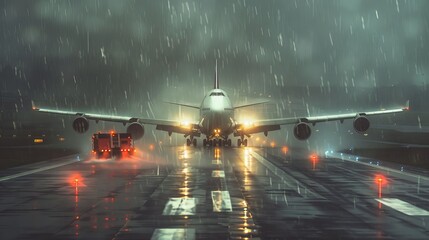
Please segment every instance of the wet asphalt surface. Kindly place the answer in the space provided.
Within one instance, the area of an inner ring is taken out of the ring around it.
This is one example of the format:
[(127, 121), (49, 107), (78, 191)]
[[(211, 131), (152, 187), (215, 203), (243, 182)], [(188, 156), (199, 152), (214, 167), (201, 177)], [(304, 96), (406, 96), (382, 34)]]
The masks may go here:
[[(276, 239), (429, 239), (429, 234), (429, 196), (429, 176), (426, 171), (413, 169), (413, 173), (392, 168), (386, 168), (356, 161), (354, 157), (323, 153), (316, 155), (305, 150), (292, 148), (197, 148), (180, 146), (145, 151), (122, 159), (100, 159), (72, 156), (55, 161), (39, 163), (1, 171), (0, 176), (0, 239), (207, 239), (241, 239), (245, 238)], [(394, 201), (396, 205), (388, 206), (378, 200)]]

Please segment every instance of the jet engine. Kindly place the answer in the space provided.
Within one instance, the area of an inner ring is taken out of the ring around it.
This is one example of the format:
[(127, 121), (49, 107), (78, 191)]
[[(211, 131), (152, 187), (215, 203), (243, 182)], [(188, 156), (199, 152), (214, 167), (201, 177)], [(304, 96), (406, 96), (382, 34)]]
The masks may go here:
[(134, 140), (138, 140), (141, 139), (144, 135), (144, 126), (142, 124), (135, 122), (133, 123), (131, 123), (127, 128), (127, 133), (130, 133), (132, 137)]
[(306, 123), (301, 122), (301, 123), (296, 124), (293, 131), (294, 131), (294, 136), (299, 140), (307, 140), (311, 135), (311, 130), (310, 126)]
[(358, 116), (354, 119), (353, 124), (353, 126), (356, 132), (359, 133), (363, 133), (367, 131), (369, 129), (370, 125), (370, 121), (364, 116)]
[(89, 128), (89, 121), (84, 117), (78, 117), (73, 121), (72, 125), (74, 130), (75, 131), (79, 133), (85, 133)]

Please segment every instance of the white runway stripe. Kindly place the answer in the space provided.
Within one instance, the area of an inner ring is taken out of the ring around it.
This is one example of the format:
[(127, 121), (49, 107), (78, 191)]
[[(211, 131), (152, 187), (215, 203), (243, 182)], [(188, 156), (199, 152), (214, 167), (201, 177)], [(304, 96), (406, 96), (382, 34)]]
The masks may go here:
[(155, 230), (151, 238), (151, 240), (169, 240), (182, 239), (191, 240), (195, 239), (195, 229), (175, 228), (163, 228), (161, 229), (155, 229)]
[(222, 170), (213, 170), (212, 173), (212, 177), (219, 178), (225, 178), (225, 172)]
[(195, 215), (196, 199), (194, 198), (170, 198), (165, 207), (163, 211), (163, 215)]
[(213, 205), (213, 212), (232, 212), (232, 206), (229, 192), (227, 191), (212, 191), (211, 193)]
[(415, 206), (407, 202), (394, 198), (383, 198), (379, 199), (374, 199), (377, 201), (385, 205), (405, 214), (411, 216), (429, 216), (429, 212), (425, 210)]

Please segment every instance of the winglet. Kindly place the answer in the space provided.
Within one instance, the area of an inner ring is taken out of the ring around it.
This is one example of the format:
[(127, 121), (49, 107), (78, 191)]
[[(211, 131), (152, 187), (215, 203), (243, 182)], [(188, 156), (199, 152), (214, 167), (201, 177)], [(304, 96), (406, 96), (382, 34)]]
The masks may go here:
[(218, 73), (217, 58), (216, 61), (215, 70), (214, 85), (214, 89), (219, 89)]
[(409, 111), (410, 109), (410, 100), (407, 100), (404, 108), (402, 109), (405, 111)]

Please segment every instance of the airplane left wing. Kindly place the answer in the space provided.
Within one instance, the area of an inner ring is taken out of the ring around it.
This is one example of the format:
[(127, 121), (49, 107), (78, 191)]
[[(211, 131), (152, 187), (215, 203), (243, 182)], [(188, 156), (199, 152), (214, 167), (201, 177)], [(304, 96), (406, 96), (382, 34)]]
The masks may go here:
[(157, 130), (165, 131), (169, 133), (179, 133), (187, 135), (200, 136), (199, 126), (198, 123), (183, 123), (178, 121), (158, 119), (150, 119), (135, 117), (124, 116), (108, 115), (79, 112), (47, 109), (41, 108), (34, 108), (32, 109), (38, 112), (61, 115), (66, 116), (71, 116), (82, 117), (88, 120), (101, 121), (116, 122), (124, 124), (131, 123), (137, 123), (144, 124), (155, 125)]
[(360, 122), (365, 125), (363, 129), (358, 128), (357, 131), (363, 130), (362, 132), (366, 131), (369, 126), (369, 122), (366, 118), (366, 116), (373, 116), (378, 115), (391, 114), (403, 112), (409, 110), (409, 101), (407, 101), (406, 106), (402, 108), (398, 108), (386, 110), (373, 111), (352, 113), (341, 114), (320, 116), (298, 117), (289, 118), (269, 119), (257, 121), (245, 124), (237, 124), (236, 132), (233, 134), (236, 136), (244, 135), (248, 136), (251, 134), (264, 132), (267, 136), (267, 132), (276, 130), (280, 129), (280, 125), (299, 124), (301, 123), (314, 125), (319, 122), (336, 121), (340, 121), (342, 122), (347, 119), (359, 119), (366, 122)]
[(79, 112), (65, 111), (61, 110), (57, 110), (38, 108), (34, 108), (32, 109), (38, 112), (54, 114), (61, 115), (73, 116), (84, 117), (89, 120), (102, 121), (118, 122), (123, 123), (127, 123), (136, 122), (135, 118), (123, 116), (107, 115), (95, 114)]

